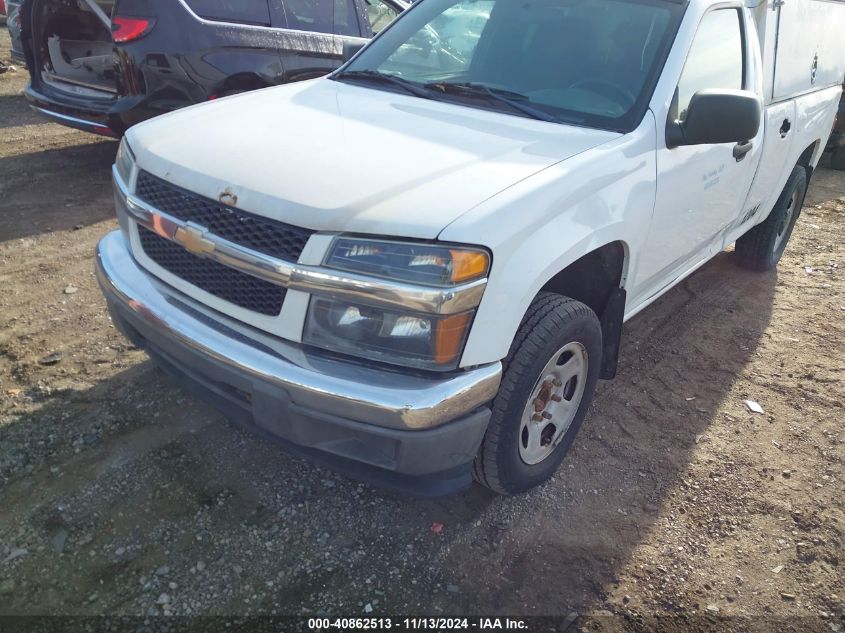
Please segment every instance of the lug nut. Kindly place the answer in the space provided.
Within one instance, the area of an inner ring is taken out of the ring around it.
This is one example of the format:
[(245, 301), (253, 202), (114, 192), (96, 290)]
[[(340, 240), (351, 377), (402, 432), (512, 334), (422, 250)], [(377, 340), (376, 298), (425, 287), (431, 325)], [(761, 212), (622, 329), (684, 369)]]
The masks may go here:
[(552, 419), (553, 415), (548, 412), (544, 411), (542, 414), (542, 418), (548, 420)]
[(540, 422), (543, 420), (543, 416), (541, 414), (537, 413), (532, 418), (533, 421), (536, 422)]
[(551, 400), (555, 402), (560, 402), (562, 401), (562, 397), (558, 395), (553, 395), (552, 397), (551, 395)]
[(553, 383), (556, 387), (560, 387), (562, 386), (562, 382), (558, 379), (554, 379), (553, 382)]

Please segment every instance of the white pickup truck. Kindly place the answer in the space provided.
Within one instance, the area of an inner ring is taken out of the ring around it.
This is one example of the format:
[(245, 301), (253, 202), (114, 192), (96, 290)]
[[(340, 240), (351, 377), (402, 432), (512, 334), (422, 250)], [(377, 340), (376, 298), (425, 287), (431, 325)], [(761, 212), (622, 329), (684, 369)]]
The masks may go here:
[(345, 473), (425, 495), (448, 494), (476, 481), (504, 495), (523, 492), (547, 480), (558, 468), (586, 414), (598, 381), (615, 375), (622, 324), (732, 243), (737, 264), (763, 271), (778, 264), (833, 124), (845, 72), (845, 2), (814, 0), (420, 0), (329, 77), (228, 98), (168, 114), (128, 130), (113, 169), (120, 229), (104, 237), (98, 246), (97, 273), (116, 326), (161, 364), (234, 418), (302, 455), (327, 461)]

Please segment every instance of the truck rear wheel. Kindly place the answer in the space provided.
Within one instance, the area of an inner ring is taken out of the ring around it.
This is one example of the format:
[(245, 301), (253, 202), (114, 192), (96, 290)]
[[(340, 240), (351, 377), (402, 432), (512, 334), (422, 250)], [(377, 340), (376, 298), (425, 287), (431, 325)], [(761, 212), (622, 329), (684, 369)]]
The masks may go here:
[(571, 446), (586, 414), (597, 384), (602, 354), (602, 335), (599, 319), (589, 307), (568, 297), (544, 292), (535, 299), (524, 318), (505, 361), (505, 369), (500, 389), (493, 403), (491, 421), (474, 464), (474, 476), (479, 483), (501, 494), (518, 494), (542, 483), (553, 475)]
[(775, 267), (782, 256), (801, 211), (807, 190), (807, 173), (803, 166), (797, 165), (790, 176), (778, 200), (766, 220), (749, 231), (736, 241), (735, 254), (741, 266), (758, 271), (766, 271)]

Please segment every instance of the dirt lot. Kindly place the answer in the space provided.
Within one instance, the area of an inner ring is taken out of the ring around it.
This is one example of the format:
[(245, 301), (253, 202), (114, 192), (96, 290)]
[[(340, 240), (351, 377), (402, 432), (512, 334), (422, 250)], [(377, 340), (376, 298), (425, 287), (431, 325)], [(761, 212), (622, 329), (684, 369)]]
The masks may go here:
[[(21, 95), (26, 73), (20, 69), (0, 75), (0, 591), (0, 614), (331, 614), (464, 613), (540, 615), (614, 614), (626, 628), (638, 628), (652, 616), (680, 615), (685, 626), (699, 628), (724, 616), (750, 616), (780, 629), (845, 631), (845, 387), (845, 173), (820, 169), (790, 247), (777, 273), (761, 275), (739, 270), (726, 252), (626, 326), (619, 378), (604, 385), (572, 453), (552, 483), (518, 499), (499, 498), (477, 486), (457, 497), (433, 501), (411, 500), (360, 485), (296, 459), (226, 423), (216, 412), (177, 388), (113, 329), (92, 273), (92, 252), (98, 237), (115, 227), (108, 177), (117, 144), (45, 122), (28, 110)], [(766, 413), (752, 414), (744, 400), (759, 401)], [(1, 33), (0, 59), (8, 57), (8, 38)]]

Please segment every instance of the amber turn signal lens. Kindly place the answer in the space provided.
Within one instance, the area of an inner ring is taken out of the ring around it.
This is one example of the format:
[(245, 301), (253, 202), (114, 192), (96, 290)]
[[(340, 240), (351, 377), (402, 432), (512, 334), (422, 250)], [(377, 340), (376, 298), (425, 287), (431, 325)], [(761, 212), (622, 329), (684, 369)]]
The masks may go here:
[(465, 338), (473, 313), (469, 312), (453, 315), (439, 319), (436, 323), (434, 354), (434, 360), (437, 365), (443, 365), (454, 363), (463, 348)]
[(488, 272), (489, 266), (489, 257), (486, 253), (478, 251), (467, 251), (454, 249), (450, 251), (452, 260), (451, 281), (457, 283), (483, 277)]

